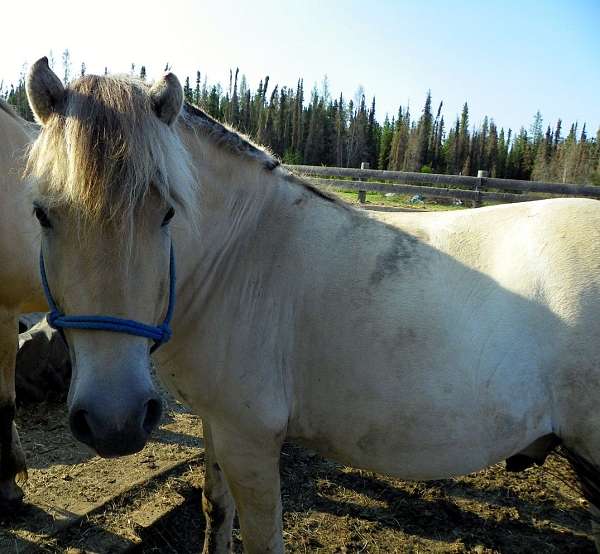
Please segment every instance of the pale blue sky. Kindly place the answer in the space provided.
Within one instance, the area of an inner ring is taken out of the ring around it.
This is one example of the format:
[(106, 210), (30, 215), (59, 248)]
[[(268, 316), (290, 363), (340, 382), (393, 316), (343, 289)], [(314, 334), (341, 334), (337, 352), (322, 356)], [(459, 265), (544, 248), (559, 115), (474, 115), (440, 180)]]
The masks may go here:
[(98, 2), (68, 0), (55, 4), (32, 0), (3, 7), (3, 49), (0, 56), (0, 82), (16, 81), (23, 65), (53, 51), (58, 72), (62, 50), (70, 49), (74, 72), (84, 60), (90, 72), (102, 72), (106, 64), (112, 72), (127, 72), (132, 62), (146, 65), (150, 77), (158, 77), (167, 61), (182, 80), (188, 75), (193, 78), (197, 68), (212, 81), (228, 82), (229, 68), (239, 66), (253, 88), (268, 73), (272, 84), (294, 86), (299, 75), (304, 77), (307, 92), (327, 74), (332, 94), (352, 97), (361, 84), (369, 97), (376, 94), (379, 119), (409, 102), (414, 115), (419, 115), (428, 88), (432, 91), (434, 107), (443, 99), (446, 122), (452, 122), (466, 99), (469, 103), (472, 123), (479, 123), (485, 114), (492, 116), (501, 127), (529, 127), (536, 109), (541, 111), (546, 125), (562, 117), (567, 127), (572, 121), (586, 122), (594, 135), (600, 123), (600, 0), (559, 0), (452, 1), (384, 0), (332, 2), (326, 0), (294, 2), (264, 0), (216, 2), (182, 0), (133, 2), (124, 0), (105, 0)]

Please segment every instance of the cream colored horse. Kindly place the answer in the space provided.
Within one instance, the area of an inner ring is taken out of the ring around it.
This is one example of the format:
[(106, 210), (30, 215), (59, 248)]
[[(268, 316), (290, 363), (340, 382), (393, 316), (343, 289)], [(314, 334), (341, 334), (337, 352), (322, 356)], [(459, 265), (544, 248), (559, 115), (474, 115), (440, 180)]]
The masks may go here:
[(39, 248), (39, 230), (31, 217), (31, 204), (21, 177), (26, 147), (37, 135), (37, 127), (20, 118), (7, 103), (0, 100), (0, 338), (0, 505), (21, 500), (22, 492), (14, 480), (17, 475), (24, 477), (26, 473), (25, 462), (14, 423), (15, 382), (14, 377), (19, 314), (26, 311), (42, 311), (47, 307), (39, 285), (37, 266), (37, 252)]
[[(399, 214), (387, 223), (374, 220), (317, 191), (291, 175), (270, 156), (191, 106), (182, 107), (182, 87), (172, 74), (150, 87), (124, 78), (86, 76), (64, 89), (43, 58), (32, 67), (28, 83), (30, 102), (43, 128), (29, 159), (34, 207), (43, 229), (42, 244), (50, 287), (59, 306), (67, 315), (106, 314), (154, 324), (162, 320), (166, 304), (170, 244), (176, 248), (178, 281), (173, 340), (157, 352), (160, 375), (171, 391), (203, 417), (206, 445), (206, 480), (202, 498), (206, 518), (205, 553), (229, 550), (235, 499), (245, 548), (254, 553), (283, 551), (279, 467), (280, 447), (287, 438), (344, 463), (409, 479), (438, 479), (475, 471), (519, 453), (541, 461), (556, 439), (569, 449), (592, 501), (596, 501), (600, 458), (600, 316), (600, 203), (588, 200), (552, 200), (449, 213)], [(157, 401), (149, 376), (149, 340), (105, 331), (66, 330), (74, 364), (69, 406), (73, 434), (106, 457), (139, 450), (156, 423)]]

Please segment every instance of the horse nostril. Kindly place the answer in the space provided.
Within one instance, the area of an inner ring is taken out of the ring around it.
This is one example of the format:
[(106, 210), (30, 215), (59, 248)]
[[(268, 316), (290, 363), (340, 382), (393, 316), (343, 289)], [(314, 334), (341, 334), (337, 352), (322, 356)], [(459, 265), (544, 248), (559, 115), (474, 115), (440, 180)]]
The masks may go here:
[(150, 434), (158, 424), (161, 418), (162, 412), (162, 405), (159, 399), (150, 399), (146, 404), (146, 412), (143, 423), (143, 427), (146, 433)]
[(87, 412), (81, 409), (73, 412), (70, 416), (70, 424), (71, 430), (76, 439), (91, 446), (93, 443), (93, 435), (87, 419)]

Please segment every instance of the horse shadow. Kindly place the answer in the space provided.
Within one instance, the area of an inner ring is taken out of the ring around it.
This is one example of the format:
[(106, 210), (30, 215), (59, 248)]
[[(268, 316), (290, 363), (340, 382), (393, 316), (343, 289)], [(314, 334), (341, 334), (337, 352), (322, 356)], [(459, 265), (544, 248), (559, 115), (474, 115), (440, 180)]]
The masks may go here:
[[(572, 515), (575, 524), (566, 530), (547, 526), (541, 529), (527, 512), (534, 506), (519, 499), (508, 499), (508, 504), (518, 506), (520, 518), (503, 518), (495, 507), (506, 503), (501, 497), (507, 491), (492, 489), (485, 491), (481, 500), (489, 500), (489, 506), (485, 516), (456, 504), (456, 497), (479, 494), (479, 490), (451, 480), (411, 483), (404, 489), (389, 483), (375, 475), (365, 472), (346, 473), (339, 464), (326, 460), (303, 448), (288, 444), (283, 447), (281, 461), (282, 491), (284, 519), (298, 514), (302, 517), (311, 512), (319, 512), (341, 517), (349, 517), (375, 524), (376, 528), (390, 530), (400, 536), (404, 534), (441, 543), (440, 549), (460, 540), (467, 551), (477, 551), (481, 548), (503, 553), (560, 552), (595, 553), (593, 543), (584, 535), (585, 531), (575, 520), (585, 516), (584, 510), (575, 510)], [(202, 487), (197, 483), (179, 482), (177, 492), (185, 499), (177, 508), (166, 513), (149, 527), (137, 532), (142, 542), (130, 550), (135, 553), (152, 552), (176, 552), (184, 554), (201, 551), (204, 539), (205, 521), (201, 508)], [(336, 488), (342, 488), (377, 501), (375, 506), (367, 506), (358, 499), (332, 498)], [(549, 520), (553, 516), (564, 524), (565, 514), (556, 506), (545, 506), (544, 518)], [(233, 551), (242, 552), (242, 546), (238, 523), (236, 518), (233, 535)], [(312, 537), (309, 545), (316, 547), (320, 544)]]
[[(21, 554), (32, 554), (42, 552), (65, 552), (72, 549), (76, 551), (123, 552), (129, 549), (134, 543), (126, 538), (115, 534), (100, 525), (96, 525), (89, 518), (85, 519), (85, 533), (81, 529), (84, 519), (66, 510), (47, 510), (42, 507), (26, 503), (16, 509), (0, 511), (0, 552), (17, 552)], [(36, 542), (35, 536), (46, 538)], [(43, 546), (42, 541), (48, 543)], [(47, 548), (49, 543), (53, 545)]]
[[(142, 554), (148, 552), (168, 552), (182, 554), (190, 554), (202, 551), (206, 522), (201, 508), (202, 504), (202, 488), (189, 483), (179, 483), (176, 490), (184, 499), (177, 508), (166, 513), (147, 528), (138, 530), (138, 535), (141, 540), (139, 544), (128, 551), (132, 554)], [(241, 548), (241, 541), (238, 536), (236, 552)]]
[[(506, 489), (493, 488), (482, 490), (467, 483), (448, 480), (391, 484), (371, 472), (355, 471), (347, 472), (338, 464), (323, 459), (311, 452), (293, 445), (286, 445), (282, 457), (282, 493), (284, 501), (284, 513), (304, 513), (311, 510), (338, 516), (348, 516), (372, 523), (379, 528), (438, 542), (453, 543), (460, 539), (469, 551), (477, 547), (502, 552), (563, 552), (596, 553), (593, 543), (586, 535), (589, 531), (588, 514), (581, 508), (567, 513), (549, 501), (541, 506), (511, 496)], [(469, 506), (468, 502), (456, 502), (461, 499), (478, 501), (477, 506)], [(506, 507), (511, 508), (512, 517), (506, 517)], [(340, 489), (344, 489), (344, 500), (339, 500)], [(366, 505), (362, 496), (374, 502)]]

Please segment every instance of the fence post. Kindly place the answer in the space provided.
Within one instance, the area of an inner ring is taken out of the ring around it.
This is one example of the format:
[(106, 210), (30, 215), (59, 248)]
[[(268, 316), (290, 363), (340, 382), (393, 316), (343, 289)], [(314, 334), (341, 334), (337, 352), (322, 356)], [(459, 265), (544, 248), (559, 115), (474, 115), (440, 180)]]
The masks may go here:
[(477, 175), (478, 180), (475, 187), (476, 198), (473, 202), (473, 208), (481, 207), (482, 205), (481, 197), (480, 192), (481, 194), (481, 188), (483, 188), (483, 180), (488, 177), (489, 173), (485, 170), (478, 170)]
[[(358, 199), (359, 203), (363, 204), (366, 203), (366, 190), (359, 190), (358, 193)], [(370, 169), (370, 163), (368, 162), (362, 162), (361, 165), (361, 170)], [(360, 181), (364, 180), (361, 177)]]

